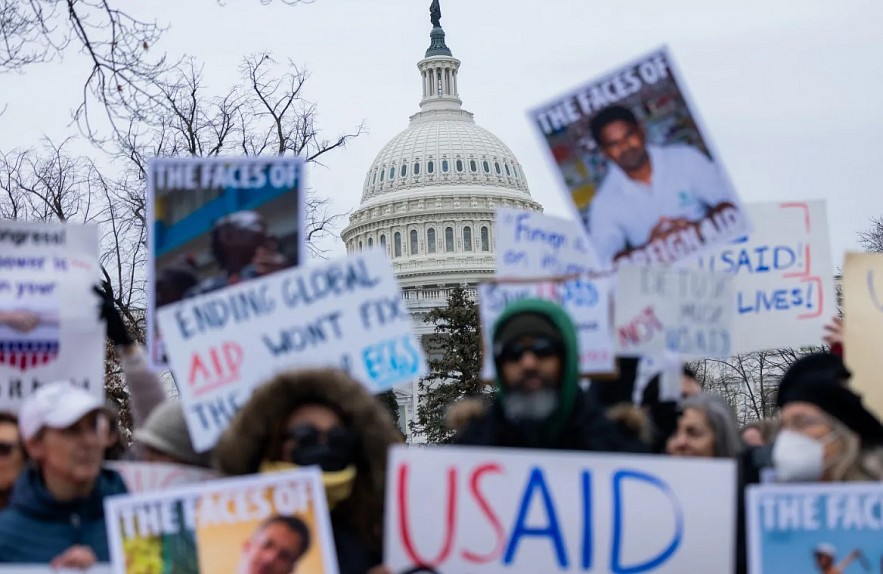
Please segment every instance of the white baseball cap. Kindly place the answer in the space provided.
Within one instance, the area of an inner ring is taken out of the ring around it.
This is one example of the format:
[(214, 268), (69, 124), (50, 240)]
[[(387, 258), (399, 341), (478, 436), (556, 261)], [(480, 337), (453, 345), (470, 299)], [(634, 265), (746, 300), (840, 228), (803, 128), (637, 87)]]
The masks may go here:
[(832, 545), (828, 543), (821, 543), (816, 546), (814, 550), (814, 554), (819, 554), (828, 556), (833, 558), (836, 554), (836, 548)]
[(19, 428), (23, 440), (27, 441), (37, 434), (42, 428), (64, 429), (70, 426), (89, 413), (98, 410), (105, 410), (105, 405), (101, 399), (85, 390), (66, 381), (61, 381), (45, 384), (24, 401), (19, 413)]

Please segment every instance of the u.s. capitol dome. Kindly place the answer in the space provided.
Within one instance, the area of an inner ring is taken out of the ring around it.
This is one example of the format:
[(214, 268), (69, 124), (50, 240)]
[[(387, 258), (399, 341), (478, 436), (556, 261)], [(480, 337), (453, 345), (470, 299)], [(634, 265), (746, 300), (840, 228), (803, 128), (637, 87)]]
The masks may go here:
[[(360, 206), (352, 215), (341, 235), (348, 253), (379, 246), (386, 250), (392, 262), (409, 310), (418, 316), (432, 308), (445, 305), (451, 288), (457, 285), (473, 286), (480, 280), (492, 278), (494, 269), (494, 208), (502, 206), (540, 211), (541, 205), (533, 200), (521, 165), (510, 149), (492, 133), (476, 124), (471, 113), (463, 109), (459, 95), (458, 74), (460, 63), (445, 44), (444, 31), (437, 25), (431, 32), (431, 45), (418, 65), (422, 86), (421, 110), (412, 116), (408, 127), (389, 141), (380, 151), (366, 174)], [(427, 335), (431, 329), (418, 323), (418, 329)]]

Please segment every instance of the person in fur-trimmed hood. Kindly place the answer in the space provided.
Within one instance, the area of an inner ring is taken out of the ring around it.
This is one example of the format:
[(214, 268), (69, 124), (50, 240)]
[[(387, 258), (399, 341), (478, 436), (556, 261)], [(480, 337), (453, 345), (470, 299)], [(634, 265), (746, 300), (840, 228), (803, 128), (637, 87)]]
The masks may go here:
[(217, 444), (214, 455), (217, 468), (226, 475), (240, 475), (317, 465), (322, 469), (341, 574), (364, 574), (382, 562), (383, 506), (385, 490), (387, 453), (389, 446), (401, 442), (401, 436), (385, 406), (345, 372), (333, 369), (304, 369), (284, 372), (257, 388), (248, 402), (238, 413)]

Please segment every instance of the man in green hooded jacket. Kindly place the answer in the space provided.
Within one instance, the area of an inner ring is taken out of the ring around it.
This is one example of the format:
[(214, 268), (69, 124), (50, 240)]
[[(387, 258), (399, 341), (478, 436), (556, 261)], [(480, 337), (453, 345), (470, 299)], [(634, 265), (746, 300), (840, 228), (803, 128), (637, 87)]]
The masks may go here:
[(493, 403), (482, 415), (472, 420), (455, 438), (455, 443), (464, 445), (625, 452), (647, 452), (647, 447), (637, 440), (624, 434), (604, 414), (601, 406), (580, 389), (576, 330), (569, 316), (560, 306), (552, 302), (538, 299), (525, 299), (508, 306), (494, 325), (493, 336), (493, 349), (496, 374), (496, 391)]

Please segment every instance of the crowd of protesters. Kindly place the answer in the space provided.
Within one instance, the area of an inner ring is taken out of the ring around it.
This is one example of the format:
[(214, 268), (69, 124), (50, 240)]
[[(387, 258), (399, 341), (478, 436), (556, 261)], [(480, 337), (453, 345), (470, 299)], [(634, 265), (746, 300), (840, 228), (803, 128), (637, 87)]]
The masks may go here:
[[(61, 382), (43, 386), (27, 399), (17, 414), (0, 413), (0, 534), (0, 563), (46, 563), (55, 567), (82, 568), (109, 560), (102, 499), (127, 491), (121, 476), (103, 464), (110, 457), (214, 468), (225, 476), (265, 473), (307, 466), (321, 466), (341, 574), (388, 573), (381, 560), (388, 447), (403, 441), (387, 407), (346, 373), (332, 369), (300, 369), (282, 373), (256, 389), (248, 403), (240, 410), (212, 452), (197, 453), (190, 442), (180, 402), (166, 399), (160, 379), (148, 368), (143, 350), (134, 344), (108, 295), (97, 289), (108, 337), (120, 350), (134, 424), (134, 445), (122, 453), (114, 412), (88, 392)], [(637, 361), (620, 360), (619, 378), (582, 384), (573, 320), (557, 305), (547, 301), (524, 300), (508, 306), (494, 326), (492, 351), (497, 378), (491, 400), (467, 399), (450, 407), (447, 420), (456, 445), (657, 454), (662, 456), (727, 458), (737, 460), (740, 494), (736, 572), (745, 572), (744, 507), (741, 492), (747, 484), (763, 481), (801, 482), (879, 481), (883, 476), (883, 426), (849, 386), (850, 375), (839, 355), (840, 322), (832, 324), (826, 339), (834, 352), (816, 353), (799, 359), (782, 378), (777, 396), (778, 418), (749, 424), (740, 429), (733, 409), (723, 398), (703, 392), (694, 372), (684, 369), (681, 400), (660, 401), (659, 380), (651, 380), (643, 391), (642, 405), (632, 403), (638, 370)], [(279, 546), (265, 545), (249, 559), (264, 564), (260, 571), (289, 573), (297, 556)], [(308, 536), (288, 523), (263, 524), (256, 535), (267, 539), (275, 529), (308, 546)]]

